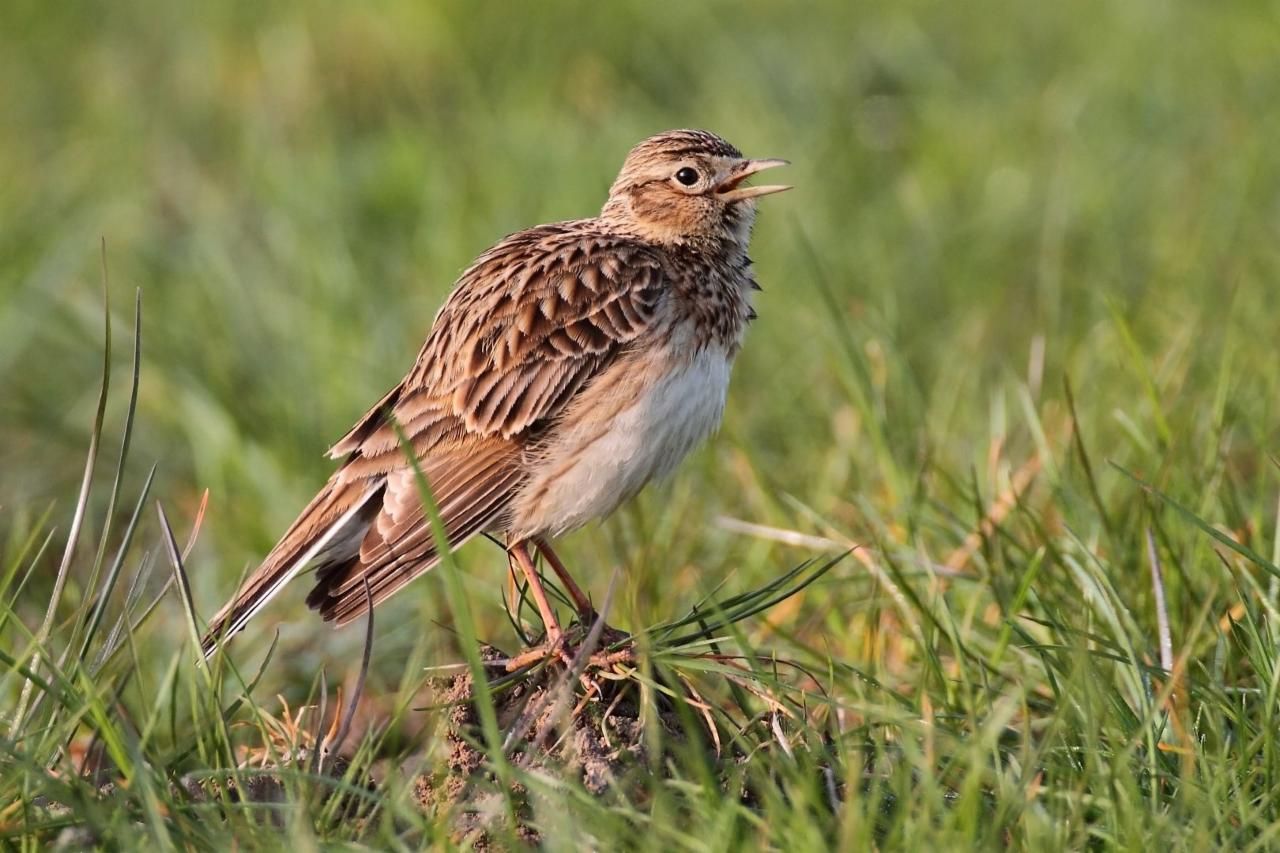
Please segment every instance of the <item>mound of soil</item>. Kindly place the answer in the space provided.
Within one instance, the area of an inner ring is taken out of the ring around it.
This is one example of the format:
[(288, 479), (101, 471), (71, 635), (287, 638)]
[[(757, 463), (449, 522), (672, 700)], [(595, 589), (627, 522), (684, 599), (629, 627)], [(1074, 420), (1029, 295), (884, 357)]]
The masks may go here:
[[(505, 753), (512, 764), (523, 769), (536, 769), (579, 784), (594, 795), (604, 795), (624, 783), (628, 770), (655, 766), (648, 744), (637, 681), (597, 667), (588, 667), (579, 679), (571, 680), (567, 667), (559, 664), (540, 668), (498, 687), (493, 696), (499, 729), (507, 740)], [(448, 758), (438, 770), (416, 778), (415, 789), (420, 805), (432, 815), (450, 814), (458, 841), (485, 848), (490, 834), (506, 816), (500, 786), (485, 766), (484, 736), (474, 701), (474, 684), (468, 671), (443, 682), (439, 702), (451, 706), (442, 735)], [(530, 824), (535, 805), (524, 786), (512, 782), (509, 793), (517, 815), (516, 837), (535, 844), (539, 839)], [(671, 703), (659, 703), (652, 722), (661, 728), (661, 741), (666, 747), (687, 743), (689, 736)], [(506, 656), (490, 646), (481, 650), (491, 685), (508, 675), (504, 666)]]

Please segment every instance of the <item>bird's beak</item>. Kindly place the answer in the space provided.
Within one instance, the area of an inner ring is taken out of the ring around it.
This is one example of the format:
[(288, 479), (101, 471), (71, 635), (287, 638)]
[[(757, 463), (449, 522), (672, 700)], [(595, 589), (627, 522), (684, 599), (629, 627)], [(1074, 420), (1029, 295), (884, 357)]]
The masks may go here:
[(747, 159), (737, 164), (717, 186), (715, 191), (717, 198), (727, 202), (738, 201), (776, 193), (791, 189), (789, 185), (739, 186), (747, 178), (761, 171), (775, 167), (789, 165), (789, 161), (781, 159)]

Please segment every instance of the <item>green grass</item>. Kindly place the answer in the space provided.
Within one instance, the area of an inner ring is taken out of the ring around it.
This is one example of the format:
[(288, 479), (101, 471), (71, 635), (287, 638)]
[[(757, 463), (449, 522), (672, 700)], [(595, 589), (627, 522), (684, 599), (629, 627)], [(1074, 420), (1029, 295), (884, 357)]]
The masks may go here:
[[(562, 553), (598, 597), (620, 567), (611, 622), (633, 631), (678, 618), (715, 589), (721, 599), (763, 588), (800, 562), (859, 548), (799, 594), (726, 630), (725, 647), (804, 665), (776, 676), (801, 708), (790, 734), (822, 751), (761, 749), (743, 769), (759, 796), (748, 805), (680, 761), (668, 781), (638, 780), (645, 796), (602, 798), (543, 784), (537, 817), (549, 845), (706, 850), (770, 847), (1265, 848), (1277, 845), (1280, 557), (1280, 244), (1277, 14), (1265, 3), (1082, 2), (1077, 4), (757, 3), (489, 4), (42, 4), (17, 0), (0, 12), (0, 751), (0, 845), (33, 850), (76, 822), (109, 847), (279, 845), (260, 808), (194, 803), (171, 786), (186, 774), (225, 771), (284, 699), (295, 707), (356, 678), (365, 632), (329, 632), (290, 590), (230, 648), (238, 672), (194, 668), (189, 620), (154, 502), (159, 500), (183, 545), (209, 492), (200, 533), (183, 563), (196, 616), (212, 613), (328, 474), (322, 451), (404, 372), (459, 269), (502, 234), (535, 223), (593, 213), (630, 144), (666, 127), (707, 126), (754, 155), (789, 157), (795, 192), (765, 200), (753, 252), (765, 291), (735, 375), (723, 432), (676, 475), (606, 523), (569, 537)], [(435, 761), (425, 669), (464, 659), (458, 631), (513, 646), (502, 602), (506, 565), (496, 548), (477, 542), (457, 554), (457, 573), (428, 576), (378, 612), (368, 685), (380, 761)], [(275, 811), (288, 831), (317, 840), (411, 847), (448, 841), (446, 822), (414, 812), (403, 784), (383, 786), (372, 826), (333, 820), (303, 772), (289, 782), (304, 805)], [(126, 781), (101, 799), (71, 761), (93, 738)], [(100, 238), (110, 274), (110, 390), (96, 431), (104, 342)], [(98, 452), (77, 549), (67, 549), (92, 437)], [(135, 291), (143, 302), (136, 405), (130, 405)], [(838, 769), (847, 786), (834, 809), (817, 764)]]

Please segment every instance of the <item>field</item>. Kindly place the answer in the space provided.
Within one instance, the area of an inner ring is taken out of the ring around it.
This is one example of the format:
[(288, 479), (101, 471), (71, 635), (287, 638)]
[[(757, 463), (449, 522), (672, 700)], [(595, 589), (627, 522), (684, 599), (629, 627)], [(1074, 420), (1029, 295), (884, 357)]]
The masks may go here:
[[(331, 631), (304, 607), (305, 579), (282, 595), (212, 672), (195, 667), (191, 623), (210, 616), (329, 474), (323, 451), (405, 371), (458, 272), (501, 235), (533, 224), (594, 214), (629, 146), (654, 131), (684, 126), (712, 128), (751, 155), (787, 157), (793, 192), (763, 200), (752, 253), (763, 288), (720, 434), (678, 472), (611, 519), (566, 538), (561, 552), (599, 601), (614, 583), (609, 622), (632, 633), (782, 583), (773, 606), (710, 632), (723, 656), (678, 658), (723, 730), (740, 732), (721, 752), (645, 733), (649, 756), (601, 794), (480, 744), (494, 775), (476, 780), (510, 810), (513, 777), (531, 801), (522, 819), (552, 849), (1268, 849), (1280, 844), (1280, 126), (1280, 16), (1266, 3), (1083, 2), (1070, 4), (820, 3), (498, 3), (48, 4), (13, 0), (0, 19), (0, 844), (211, 849), (349, 843), (379, 849), (467, 843), (455, 813), (416, 808), (411, 777), (443, 760), (429, 678), (475, 656), (475, 637), (515, 650), (502, 551), (481, 541), (377, 611), (369, 669), (346, 748), (356, 767), (339, 783), (298, 768), (282, 775), (285, 801), (264, 805), (191, 794), (190, 779), (227, 780), (250, 752), (297, 734), (267, 719), (355, 689), (366, 631)], [(160, 502), (179, 549), (202, 520), (179, 573), (155, 503)], [(499, 806), (488, 840), (514, 846), (517, 831)], [(725, 687), (726, 661), (748, 668), (747, 693)], [(333, 789), (358, 800), (361, 819), (347, 819)], [(802, 590), (786, 573), (830, 566)], [(98, 449), (88, 496), (81, 487), (92, 444)]]

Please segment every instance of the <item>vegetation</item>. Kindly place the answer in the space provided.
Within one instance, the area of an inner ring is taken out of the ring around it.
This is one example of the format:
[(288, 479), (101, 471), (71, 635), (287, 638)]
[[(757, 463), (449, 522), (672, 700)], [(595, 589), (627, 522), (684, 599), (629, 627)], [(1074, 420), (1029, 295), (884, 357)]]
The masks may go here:
[[(1277, 17), (1265, 4), (1191, 5), (1139, 0), (1066, 4), (764, 3), (475, 4), (44, 4), (15, 0), (0, 15), (0, 792), (0, 845), (213, 848), (353, 842), (375, 848), (530, 839), (561, 849), (907, 848), (1274, 847), (1280, 822), (1280, 371), (1280, 245)], [(480, 639), (511, 652), (522, 642), (507, 615), (506, 560), (481, 541), (378, 611), (365, 673), (366, 630), (328, 631), (290, 590), (208, 670), (194, 665), (193, 634), (328, 474), (321, 451), (404, 371), (458, 270), (504, 232), (595, 211), (627, 148), (647, 133), (680, 125), (713, 128), (753, 155), (789, 157), (794, 191), (766, 205), (753, 251), (765, 292), (736, 372), (723, 433), (676, 475), (608, 522), (568, 538), (561, 552), (620, 628), (642, 636), (638, 665), (605, 668), (632, 689), (644, 753), (605, 788), (524, 761), (500, 739), (510, 690), (481, 660)], [(447, 765), (450, 741), (481, 756), (475, 796), (424, 809), (415, 782)], [(475, 679), (475, 724), (459, 729), (441, 683), (460, 663)], [(490, 809), (487, 823), (459, 821), (463, 808)], [(265, 775), (280, 796), (251, 795)]]

